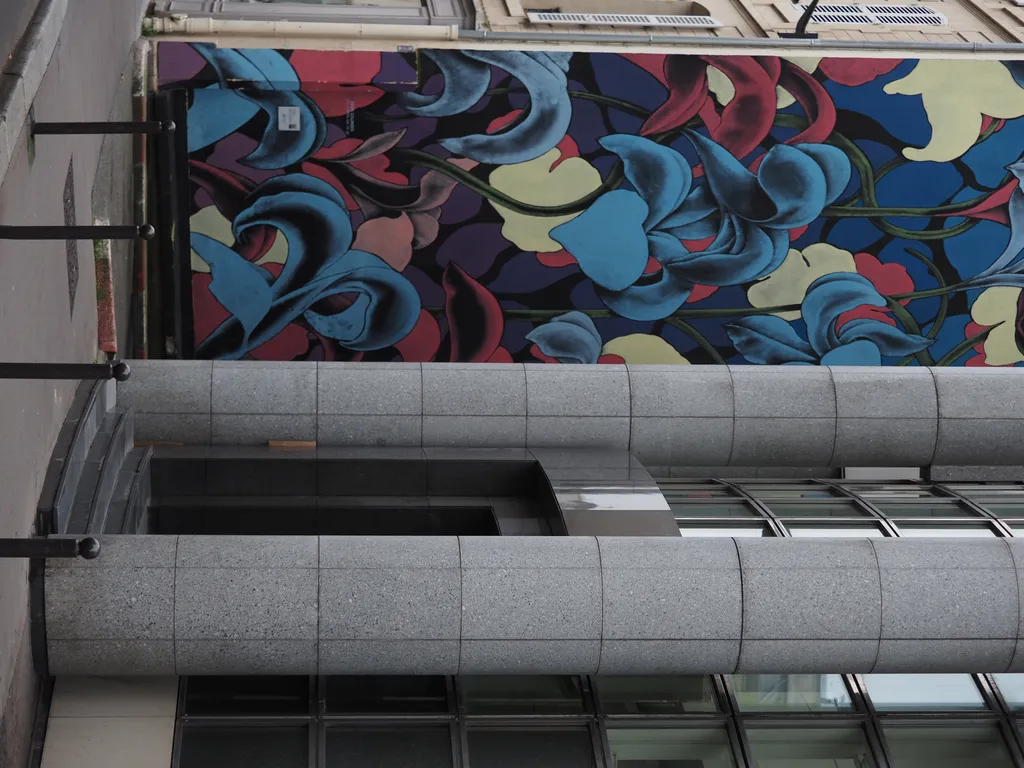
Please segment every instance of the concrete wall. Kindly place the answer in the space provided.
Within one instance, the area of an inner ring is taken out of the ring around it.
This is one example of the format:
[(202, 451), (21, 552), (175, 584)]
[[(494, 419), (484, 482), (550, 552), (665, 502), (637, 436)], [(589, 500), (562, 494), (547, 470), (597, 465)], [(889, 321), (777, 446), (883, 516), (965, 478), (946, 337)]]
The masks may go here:
[(1024, 577), (1024, 541), (964, 539), (720, 539), (588, 537), (293, 537), (103, 536), (103, 553), (94, 561), (49, 561), (46, 574), (46, 627), (51, 674), (590, 674), (903, 672), (999, 672), (1024, 670), (1024, 645), (1017, 586)]
[(166, 768), (171, 762), (177, 700), (177, 679), (173, 677), (98, 677), (62, 676), (55, 681), (40, 768)]
[(118, 400), (136, 410), (136, 439), (194, 444), (265, 444), (271, 440), (315, 440), (320, 445), (356, 446), (598, 448), (632, 452), (647, 466), (780, 467), (975, 465), (1024, 465), (1024, 379), (1013, 369), (960, 368), (950, 369), (785, 366), (493, 365), (322, 363), (267, 363), (216, 361), (136, 361), (130, 381), (119, 385)]

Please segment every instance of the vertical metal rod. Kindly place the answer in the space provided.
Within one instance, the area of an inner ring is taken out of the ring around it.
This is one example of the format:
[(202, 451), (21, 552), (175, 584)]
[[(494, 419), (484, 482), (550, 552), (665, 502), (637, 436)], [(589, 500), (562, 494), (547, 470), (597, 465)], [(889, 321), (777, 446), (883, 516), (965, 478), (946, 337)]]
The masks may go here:
[(0, 538), (0, 558), (72, 558), (95, 559), (100, 554), (100, 544), (94, 537), (87, 537), (82, 539), (62, 538), (40, 538), (8, 539)]
[(22, 226), (0, 225), (0, 240), (132, 240), (136, 239), (151, 240), (156, 234), (154, 227), (148, 224), (142, 225), (120, 226)]
[(33, 136), (44, 135), (102, 135), (125, 134), (137, 135), (170, 133), (175, 131), (176, 127), (174, 121), (139, 121), (137, 122), (36, 122), (32, 124), (32, 132)]
[(130, 366), (122, 361), (93, 364), (62, 363), (0, 362), (0, 379), (36, 379), (59, 380), (109, 380), (126, 381), (130, 376)]
[(809, 33), (806, 31), (818, 4), (819, 0), (811, 0), (808, 6), (799, 19), (793, 33), (779, 33), (780, 38), (809, 39), (818, 39), (817, 33)]

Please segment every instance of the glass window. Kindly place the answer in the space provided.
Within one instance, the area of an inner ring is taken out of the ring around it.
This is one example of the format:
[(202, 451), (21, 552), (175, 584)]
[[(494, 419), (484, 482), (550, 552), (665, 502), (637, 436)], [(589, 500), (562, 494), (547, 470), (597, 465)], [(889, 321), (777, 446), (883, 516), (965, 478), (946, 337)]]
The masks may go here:
[(996, 517), (1001, 518), (1017, 518), (1024, 517), (1024, 501), (1017, 503), (1008, 503), (1001, 501), (997, 503), (986, 500), (977, 500), (980, 506)]
[(852, 709), (852, 701), (841, 676), (836, 674), (745, 674), (730, 676), (735, 696), (741, 711), (846, 711)]
[(227, 766), (244, 766), (248, 768), (307, 768), (309, 759), (309, 731), (306, 725), (284, 727), (263, 725), (255, 727), (229, 726), (213, 726), (188, 724), (183, 727), (180, 757), (180, 768), (223, 768)]
[(722, 729), (693, 729), (609, 728), (607, 733), (612, 760), (612, 768), (713, 768), (734, 768), (736, 764), (726, 732)]
[(1014, 764), (999, 732), (995, 727), (952, 727), (946, 723), (935, 727), (922, 727), (886, 725), (883, 729), (889, 749), (891, 768), (986, 768), (1011, 768)]
[(756, 498), (761, 499), (781, 499), (785, 500), (802, 499), (836, 499), (838, 495), (830, 486), (808, 483), (777, 484), (743, 483), (742, 489)]
[(996, 537), (995, 531), (985, 525), (977, 526), (950, 527), (946, 526), (916, 526), (902, 523), (902, 521), (895, 520), (902, 537), (935, 538), (953, 538), (960, 537), (981, 538)]
[(390, 714), (443, 713), (448, 711), (446, 680), (443, 676), (331, 676), (326, 678), (326, 709), (328, 713), (349, 714)]
[(842, 768), (874, 768), (876, 764), (863, 731), (858, 728), (799, 728), (769, 729), (747, 728), (747, 734), (751, 749), (759, 768)]
[(563, 676), (465, 676), (457, 678), (457, 684), (466, 714), (473, 715), (520, 714), (571, 714), (585, 712), (579, 678)]
[(790, 534), (794, 537), (824, 537), (847, 538), (876, 537), (884, 537), (882, 532), (878, 527), (839, 525), (841, 526), (821, 526), (815, 527), (798, 524), (791, 524), (787, 521), (783, 521)]
[(1024, 709), (1024, 674), (995, 674), (994, 677), (998, 687), (1008, 705), (1015, 710), (1020, 710)]
[(954, 492), (973, 500), (981, 498), (1004, 498), (1008, 501), (1012, 501), (1014, 496), (1024, 500), (1024, 484), (948, 484), (947, 487)]
[(969, 674), (868, 674), (863, 677), (869, 695), (877, 711), (882, 712), (900, 711), (975, 710), (985, 709), (984, 701), (979, 690)]
[(672, 512), (676, 518), (727, 517), (754, 517), (758, 515), (747, 503), (740, 501), (714, 502), (709, 501), (681, 503), (674, 499), (668, 499)]
[(875, 500), (871, 501), (877, 510), (889, 517), (939, 517), (944, 518), (957, 517), (978, 517), (978, 515), (965, 506), (957, 502), (906, 503), (905, 504), (887, 503), (882, 501)]
[(593, 768), (594, 762), (591, 740), (587, 729), (549, 729), (533, 728), (511, 729), (470, 729), (467, 734), (470, 765), (474, 768)]
[(726, 537), (768, 537), (772, 535), (766, 526), (762, 525), (756, 526), (751, 525), (743, 526), (726, 525), (716, 526), (695, 526), (688, 523), (680, 523), (679, 527), (681, 536), (703, 538)]
[(601, 706), (606, 714), (649, 715), (678, 714), (693, 712), (712, 712), (718, 709), (712, 681), (710, 676), (620, 676), (596, 678), (596, 687)]
[(734, 498), (737, 496), (729, 486), (713, 483), (690, 482), (682, 480), (663, 480), (655, 480), (666, 499), (672, 502), (679, 500), (684, 502), (690, 499)]
[(447, 726), (440, 727), (386, 728), (327, 728), (325, 742), (326, 768), (379, 768), (383, 766), (407, 768), (433, 768), (452, 765), (452, 745), (450, 731)]
[(237, 715), (304, 715), (310, 713), (310, 679), (304, 676), (197, 676), (187, 678), (185, 685), (185, 714), (193, 716), (200, 715), (228, 716)]
[(908, 484), (844, 483), (843, 487), (857, 495), (871, 500), (884, 499), (935, 498), (937, 495), (932, 486)]
[(832, 517), (855, 518), (868, 516), (869, 513), (862, 509), (852, 500), (843, 501), (837, 500), (821, 503), (815, 502), (794, 502), (770, 500), (765, 501), (772, 512), (779, 516), (808, 517)]

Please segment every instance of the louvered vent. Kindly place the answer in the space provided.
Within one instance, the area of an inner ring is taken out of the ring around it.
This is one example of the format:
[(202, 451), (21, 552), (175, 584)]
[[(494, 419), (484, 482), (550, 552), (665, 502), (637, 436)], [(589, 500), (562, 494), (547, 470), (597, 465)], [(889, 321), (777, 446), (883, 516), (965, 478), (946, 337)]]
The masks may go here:
[(662, 15), (616, 14), (543, 12), (527, 11), (529, 23), (538, 24), (584, 26), (590, 25), (635, 27), (716, 28), (722, 26), (714, 17), (699, 15)]
[[(845, 4), (823, 4), (816, 7), (810, 23), (823, 24), (885, 25), (940, 26), (948, 23), (944, 15), (927, 6), (913, 5), (867, 5)], [(806, 11), (808, 4), (797, 4), (801, 11)]]

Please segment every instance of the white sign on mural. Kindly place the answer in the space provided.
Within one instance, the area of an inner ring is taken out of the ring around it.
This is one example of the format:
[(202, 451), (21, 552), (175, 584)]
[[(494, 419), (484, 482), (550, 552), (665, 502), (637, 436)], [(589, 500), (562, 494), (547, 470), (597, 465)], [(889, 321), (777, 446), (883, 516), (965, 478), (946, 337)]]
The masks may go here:
[(301, 122), (299, 107), (289, 106), (280, 106), (278, 109), (278, 128), (282, 131), (299, 131)]

